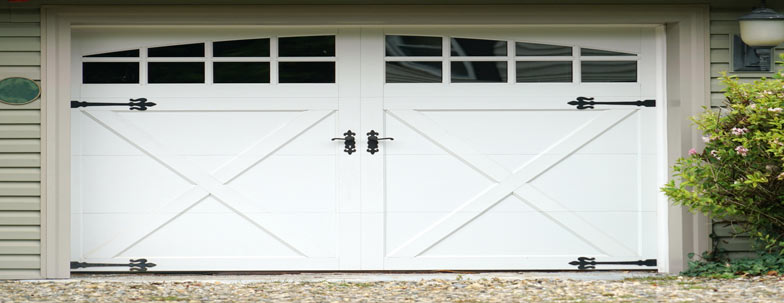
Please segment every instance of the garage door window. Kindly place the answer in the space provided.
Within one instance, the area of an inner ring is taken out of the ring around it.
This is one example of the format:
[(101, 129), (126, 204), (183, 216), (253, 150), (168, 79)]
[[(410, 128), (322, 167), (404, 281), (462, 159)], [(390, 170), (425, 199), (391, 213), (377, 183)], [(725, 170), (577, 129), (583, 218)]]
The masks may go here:
[(637, 61), (582, 61), (582, 82), (637, 82)]
[(443, 37), (417, 36), (392, 35), (385, 36), (386, 70), (386, 83), (442, 83), (443, 57)]
[(637, 82), (637, 67), (639, 59), (637, 54), (612, 50), (605, 50), (575, 46), (528, 42), (454, 37), (387, 35), (385, 39), (386, 43), (386, 83), (580, 83), (612, 83)]
[(248, 39), (242, 40), (218, 41), (213, 43), (213, 57), (270, 57), (270, 38), (264, 38), (262, 39)]
[(134, 50), (130, 50), (114, 52), (104, 53), (85, 56), (86, 57), (107, 57), (112, 58), (133, 57), (139, 57), (139, 51), (140, 50), (136, 49)]
[(175, 45), (173, 46), (158, 47), (148, 48), (148, 56), (151, 57), (205, 57), (205, 48), (204, 43), (198, 43), (196, 44)]
[[(271, 83), (335, 83), (335, 36), (302, 36), (300, 37), (282, 37), (247, 39), (182, 44), (91, 54), (83, 57), (83, 83), (88, 84), (213, 84), (250, 83), (266, 84)], [(276, 77), (272, 77), (272, 72), (277, 69)], [(273, 55), (272, 49), (277, 51), (277, 55)]]
[(83, 71), (83, 83), (88, 84), (139, 84), (139, 62), (85, 62), (82, 67)]

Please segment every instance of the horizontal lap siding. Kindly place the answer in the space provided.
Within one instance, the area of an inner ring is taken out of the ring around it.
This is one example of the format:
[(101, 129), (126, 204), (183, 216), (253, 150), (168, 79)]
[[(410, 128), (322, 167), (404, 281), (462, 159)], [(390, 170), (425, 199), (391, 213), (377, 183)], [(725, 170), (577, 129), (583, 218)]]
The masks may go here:
[[(724, 100), (723, 91), (723, 85), (718, 78), (722, 72), (730, 72), (731, 68), (731, 51), (732, 37), (740, 32), (737, 18), (749, 12), (746, 10), (721, 10), (715, 9), (711, 11), (710, 34), (710, 46), (711, 100), (713, 106), (721, 106)], [(750, 82), (765, 77), (771, 77), (773, 73), (747, 72), (729, 73), (738, 76), (742, 82)], [(781, 45), (775, 49), (776, 60), (780, 54), (784, 53), (784, 45)]]
[[(36, 278), (40, 276), (41, 230), (40, 226), (41, 220), (41, 184), (41, 153), (41, 125), (40, 100), (30, 104), (19, 106), (0, 104), (0, 278)], [(0, 8), (0, 79), (8, 77), (25, 77), (40, 82), (41, 76), (41, 60), (40, 15), (38, 9), (16, 9)]]
[[(710, 71), (711, 105), (716, 106), (722, 106), (725, 99), (723, 92), (724, 86), (719, 79), (722, 72), (727, 72), (732, 75), (737, 75), (742, 82), (751, 82), (766, 77), (771, 78), (773, 73), (743, 72), (730, 73), (732, 57), (731, 47), (733, 36), (739, 33), (739, 27), (737, 18), (749, 12), (748, 10), (723, 10), (713, 9), (711, 12), (710, 33)], [(750, 238), (746, 235), (736, 233), (737, 227), (725, 222), (714, 222), (713, 227), (713, 234), (718, 249), (727, 252), (729, 257), (734, 258), (751, 257), (755, 256)], [(784, 44), (775, 49), (776, 61), (780, 54), (784, 53)]]

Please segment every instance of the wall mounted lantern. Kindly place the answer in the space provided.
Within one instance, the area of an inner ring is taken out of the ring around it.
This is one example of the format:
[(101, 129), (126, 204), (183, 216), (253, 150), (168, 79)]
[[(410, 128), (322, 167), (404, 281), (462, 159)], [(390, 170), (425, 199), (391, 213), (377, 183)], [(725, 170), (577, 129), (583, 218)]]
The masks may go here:
[(765, 1), (762, 1), (760, 7), (753, 9), (751, 14), (745, 15), (739, 18), (740, 32), (740, 36), (735, 36), (733, 40), (733, 71), (772, 71), (771, 58), (774, 47), (784, 42), (784, 16), (765, 6)]

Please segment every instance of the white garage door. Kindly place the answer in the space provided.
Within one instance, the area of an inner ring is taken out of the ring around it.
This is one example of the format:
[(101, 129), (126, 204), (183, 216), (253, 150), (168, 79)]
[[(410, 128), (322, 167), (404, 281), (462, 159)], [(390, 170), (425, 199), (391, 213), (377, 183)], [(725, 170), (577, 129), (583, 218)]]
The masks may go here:
[[(87, 102), (72, 105), (72, 258), (86, 266), (75, 270), (128, 270), (121, 267), (91, 267), (97, 263), (119, 264), (143, 257), (158, 265), (150, 270), (251, 270), (576, 269), (569, 262), (585, 256), (604, 262), (656, 259), (657, 139), (660, 135), (656, 108), (615, 103), (657, 98), (657, 46), (653, 28), (530, 28), (442, 29), (359, 28), (286, 30), (265, 28), (223, 29), (77, 29), (73, 34), (73, 99)], [(140, 97), (157, 104), (143, 111), (99, 103), (127, 103)], [(598, 103), (586, 110), (566, 102), (589, 96)], [(355, 134), (356, 148), (346, 153), (343, 137), (349, 131)], [(370, 130), (395, 140), (381, 140), (374, 149)], [(633, 265), (609, 265), (600, 268), (640, 268)]]

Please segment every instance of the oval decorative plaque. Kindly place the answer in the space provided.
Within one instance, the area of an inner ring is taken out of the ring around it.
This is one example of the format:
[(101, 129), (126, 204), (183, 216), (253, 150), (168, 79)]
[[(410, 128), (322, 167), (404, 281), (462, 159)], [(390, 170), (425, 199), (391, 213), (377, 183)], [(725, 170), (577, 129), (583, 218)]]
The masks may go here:
[(39, 85), (31, 79), (19, 77), (11, 77), (0, 80), (0, 102), (15, 105), (23, 105), (34, 101), (40, 97), (41, 90)]

